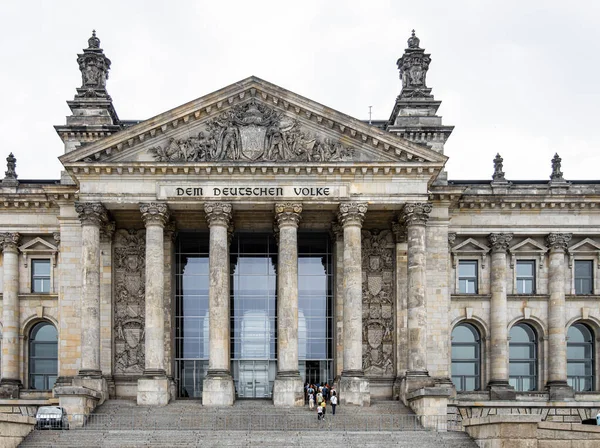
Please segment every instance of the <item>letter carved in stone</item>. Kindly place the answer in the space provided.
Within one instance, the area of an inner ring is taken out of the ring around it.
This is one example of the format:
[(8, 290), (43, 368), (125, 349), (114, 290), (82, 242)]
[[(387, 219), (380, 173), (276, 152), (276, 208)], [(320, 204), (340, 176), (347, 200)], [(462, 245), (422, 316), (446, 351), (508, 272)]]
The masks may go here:
[(259, 103), (252, 98), (249, 102), (239, 105), (208, 121), (203, 129), (195, 136), (184, 139), (171, 138), (166, 145), (152, 147), (149, 151), (156, 161), (163, 162), (253, 161), (287, 162), (292, 161), (315, 162), (348, 161), (352, 159), (355, 150), (344, 146), (341, 142), (316, 136), (301, 128), (299, 122), (280, 113), (271, 107)]
[(126, 230), (120, 229), (116, 232), (114, 252), (115, 296), (114, 310), (115, 354), (115, 375), (142, 375), (145, 366), (144, 343), (145, 317), (145, 230)]
[(393, 231), (387, 230), (373, 230), (362, 230), (363, 314), (363, 367), (365, 374), (375, 376), (390, 376), (394, 374), (393, 359), (393, 335), (394, 305), (395, 301), (393, 284), (394, 274), (394, 251), (395, 247)]

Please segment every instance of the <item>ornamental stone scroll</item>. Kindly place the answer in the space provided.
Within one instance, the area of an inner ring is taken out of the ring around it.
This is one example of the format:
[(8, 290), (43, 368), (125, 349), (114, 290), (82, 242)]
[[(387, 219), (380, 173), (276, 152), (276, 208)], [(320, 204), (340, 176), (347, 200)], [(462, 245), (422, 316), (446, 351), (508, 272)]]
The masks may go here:
[(168, 207), (166, 203), (156, 202), (152, 202), (148, 203), (140, 203), (140, 211), (142, 214), (142, 219), (146, 226), (154, 225), (158, 225), (162, 227), (166, 225), (169, 220), (170, 214)]
[(221, 225), (229, 228), (229, 226), (232, 216), (232, 204), (225, 202), (207, 202), (204, 207), (206, 217), (209, 227), (216, 225)]
[(21, 235), (18, 233), (12, 233), (9, 232), (0, 234), (0, 246), (2, 249), (2, 251), (11, 251), (16, 252), (21, 238)]
[(276, 203), (275, 206), (275, 213), (276, 221), (279, 228), (286, 225), (298, 226), (300, 219), (301, 221), (302, 203)]
[(78, 215), (82, 225), (92, 225), (97, 227), (101, 227), (108, 222), (108, 214), (106, 209), (102, 203), (98, 202), (75, 202), (75, 209)]
[(568, 244), (571, 240), (573, 234), (567, 233), (552, 233), (546, 236), (546, 245), (552, 250), (559, 250), (566, 251), (568, 247)]
[(426, 225), (429, 218), (429, 214), (432, 210), (432, 204), (426, 202), (424, 203), (408, 203), (404, 205), (402, 219), (406, 224), (407, 226), (416, 225)]
[(513, 238), (513, 233), (491, 233), (488, 237), (488, 241), (493, 253), (498, 252), (507, 252), (510, 242)]
[(355, 202), (344, 202), (339, 205), (338, 220), (342, 226), (351, 225), (356, 225), (361, 226), (364, 220), (368, 207), (367, 203)]

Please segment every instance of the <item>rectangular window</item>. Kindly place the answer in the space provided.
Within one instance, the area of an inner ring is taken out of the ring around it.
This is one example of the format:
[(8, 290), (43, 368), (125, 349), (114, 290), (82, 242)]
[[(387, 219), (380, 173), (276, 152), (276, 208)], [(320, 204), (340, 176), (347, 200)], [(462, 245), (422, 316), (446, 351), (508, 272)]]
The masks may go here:
[(475, 260), (459, 260), (459, 293), (464, 294), (477, 294), (478, 288), (478, 262)]
[(517, 286), (517, 294), (535, 294), (535, 261), (531, 260), (517, 260), (516, 274)]
[(575, 294), (580, 295), (586, 295), (593, 294), (593, 260), (575, 260)]
[(31, 262), (32, 282), (31, 280), (32, 290), (33, 293), (50, 293), (50, 259), (35, 259), (31, 261)]

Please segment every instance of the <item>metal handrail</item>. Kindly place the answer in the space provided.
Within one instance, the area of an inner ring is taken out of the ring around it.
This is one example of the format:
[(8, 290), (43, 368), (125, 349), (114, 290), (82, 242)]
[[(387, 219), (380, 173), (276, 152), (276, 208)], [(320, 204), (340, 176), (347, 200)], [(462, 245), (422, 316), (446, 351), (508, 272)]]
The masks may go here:
[(98, 431), (133, 430), (185, 430), (218, 431), (307, 431), (322, 429), (333, 431), (362, 431), (375, 432), (384, 431), (388, 432), (405, 431), (462, 431), (462, 420), (455, 414), (443, 415), (379, 414), (352, 414), (348, 415), (327, 413), (324, 420), (318, 420), (316, 413), (268, 413), (260, 414), (248, 412), (216, 412), (189, 414), (180, 414), (148, 415), (135, 412), (112, 414), (71, 414), (70, 419), (70, 430), (94, 430)]

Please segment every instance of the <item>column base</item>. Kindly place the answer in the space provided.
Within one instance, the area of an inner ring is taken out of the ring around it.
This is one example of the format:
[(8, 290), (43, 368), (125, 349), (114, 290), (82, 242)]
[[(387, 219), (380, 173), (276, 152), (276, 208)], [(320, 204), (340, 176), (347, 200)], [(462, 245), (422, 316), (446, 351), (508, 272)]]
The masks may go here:
[(79, 375), (73, 378), (71, 382), (71, 386), (78, 388), (88, 389), (98, 393), (99, 397), (98, 401), (96, 405), (101, 405), (104, 401), (108, 399), (108, 386), (105, 378), (101, 376), (96, 376), (95, 374), (88, 376), (81, 376), (81, 370)]
[(516, 400), (516, 393), (514, 389), (507, 380), (491, 380), (488, 384), (487, 388), (490, 394), (490, 400)]
[(554, 381), (546, 383), (546, 389), (548, 392), (550, 401), (567, 401), (575, 398), (574, 391), (571, 386), (570, 387), (566, 381)]
[(137, 388), (137, 405), (158, 406), (164, 406), (168, 404), (171, 398), (170, 381), (166, 376), (144, 376), (138, 379)]
[(342, 373), (339, 384), (339, 396), (340, 404), (345, 405), (370, 406), (370, 392), (369, 381), (364, 377), (364, 373), (361, 371), (346, 371)]
[(223, 370), (225, 371), (209, 371), (203, 382), (202, 405), (205, 406), (233, 406), (235, 399), (235, 390), (232, 376), (229, 371)]
[(19, 399), (19, 390), (23, 387), (21, 381), (18, 379), (2, 378), (0, 381), (0, 399)]
[(274, 406), (287, 407), (300, 407), (304, 406), (304, 400), (303, 383), (298, 371), (293, 372), (282, 372), (278, 373), (274, 381), (273, 396), (273, 402)]

